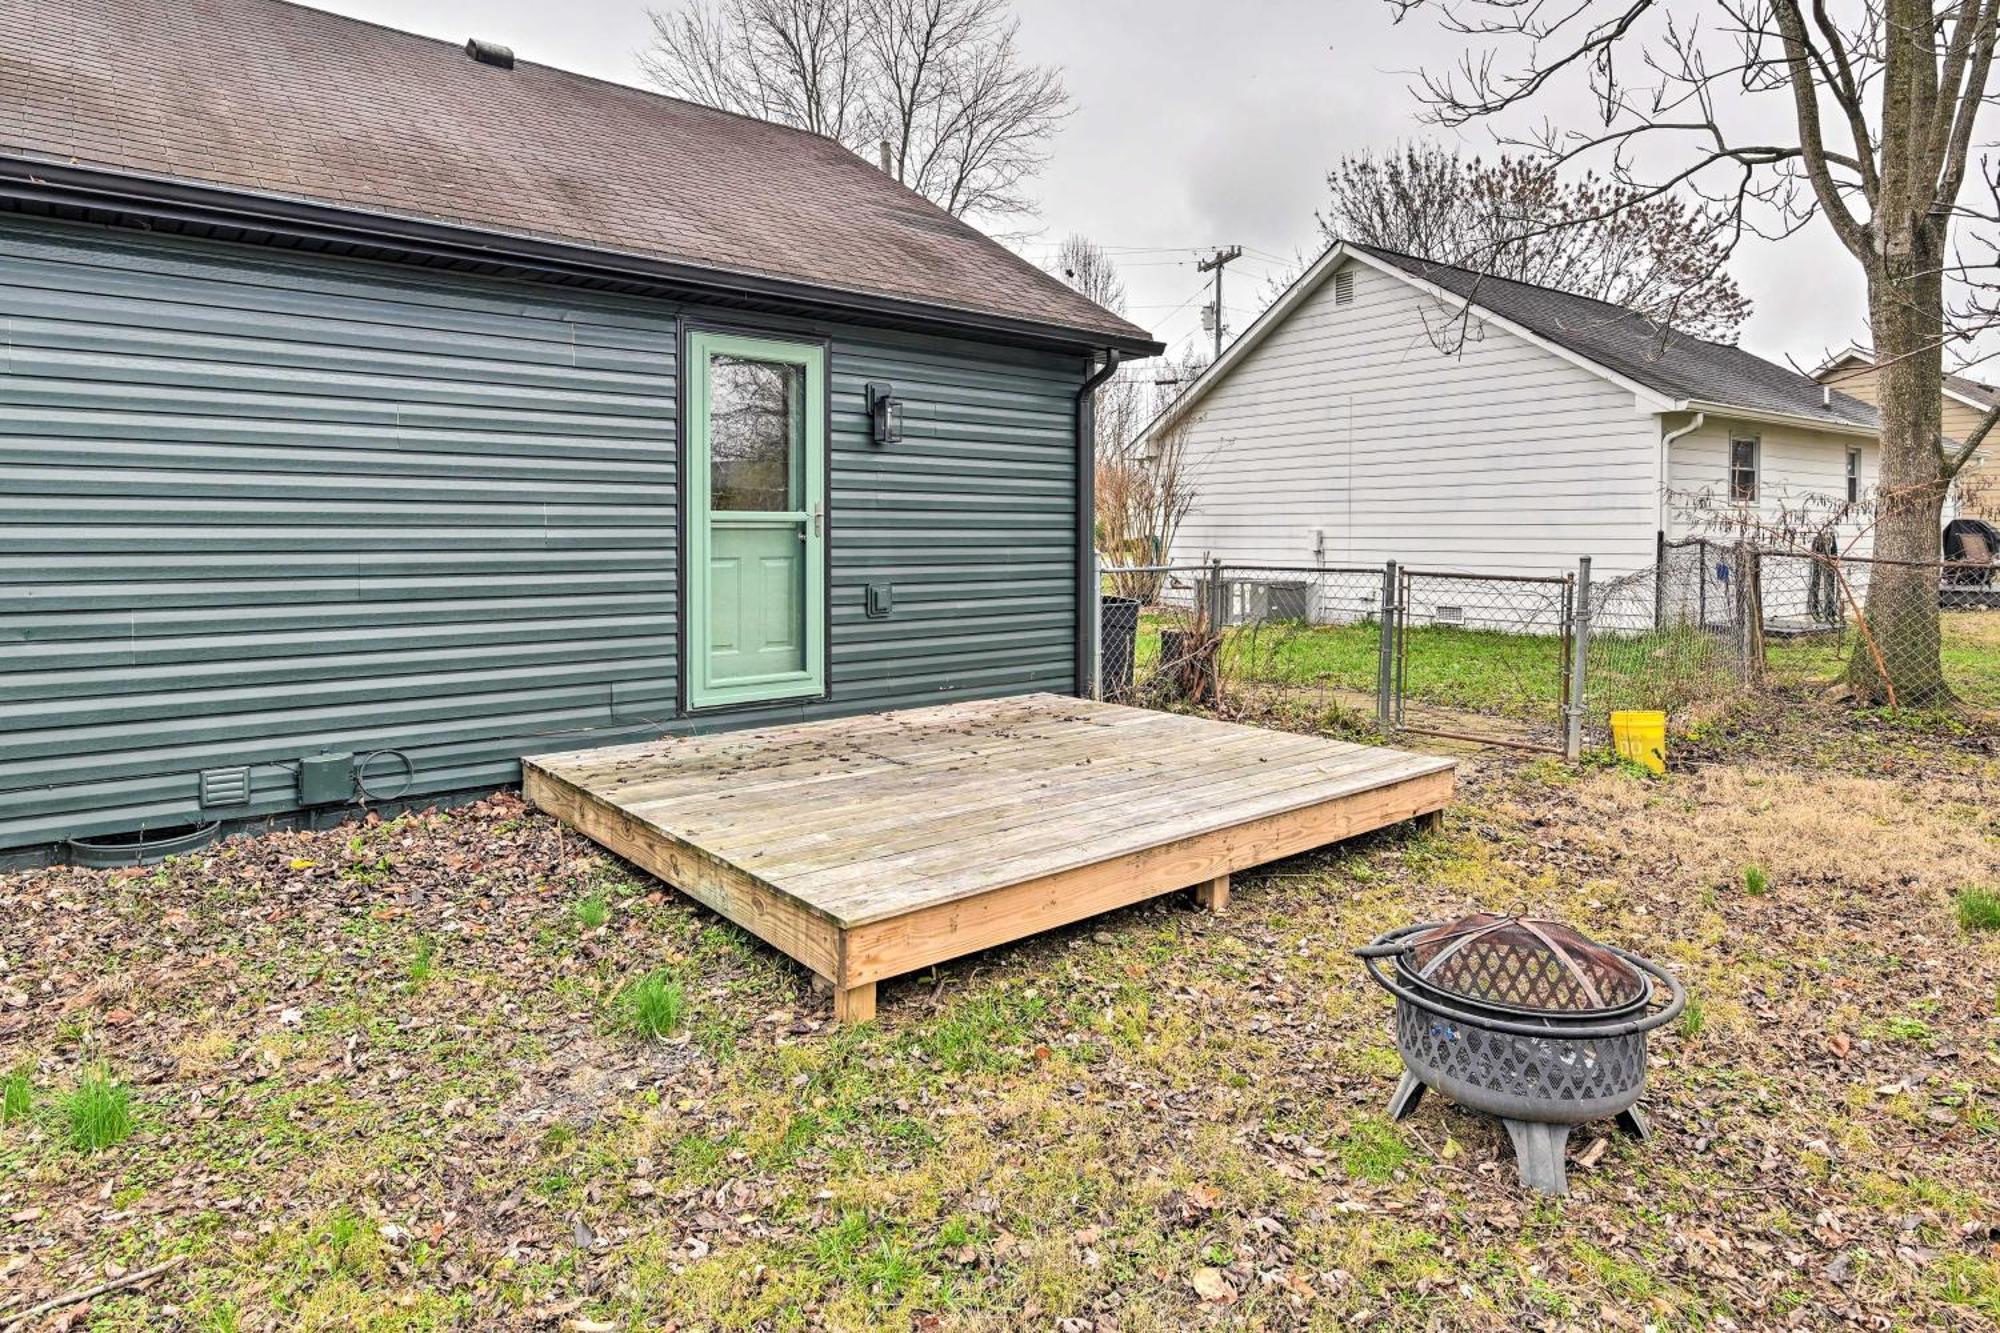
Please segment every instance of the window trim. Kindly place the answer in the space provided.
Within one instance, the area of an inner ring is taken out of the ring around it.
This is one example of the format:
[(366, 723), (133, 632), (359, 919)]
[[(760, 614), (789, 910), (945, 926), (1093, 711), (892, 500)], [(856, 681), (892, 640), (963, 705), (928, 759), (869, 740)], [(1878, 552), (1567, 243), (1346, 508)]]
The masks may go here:
[[(1761, 435), (1733, 434), (1729, 435), (1726, 459), (1726, 476), (1730, 502), (1740, 504), (1754, 504), (1759, 501), (1761, 489)], [(1747, 445), (1749, 449), (1749, 462), (1748, 469), (1749, 483), (1746, 494), (1738, 485), (1739, 471), (1737, 460), (1738, 445)]]
[(1861, 480), (1863, 465), (1862, 449), (1858, 446), (1849, 446), (1846, 451), (1846, 488), (1847, 504), (1858, 504), (1861, 494)]

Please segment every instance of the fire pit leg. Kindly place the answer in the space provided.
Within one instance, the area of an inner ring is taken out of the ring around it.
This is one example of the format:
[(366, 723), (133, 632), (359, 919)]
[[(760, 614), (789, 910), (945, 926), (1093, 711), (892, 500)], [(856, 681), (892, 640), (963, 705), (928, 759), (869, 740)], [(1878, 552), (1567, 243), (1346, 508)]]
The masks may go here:
[(1635, 1105), (1619, 1113), (1615, 1119), (1619, 1128), (1633, 1137), (1643, 1142), (1650, 1141), (1652, 1137), (1649, 1121), (1640, 1108)]
[(1525, 1186), (1550, 1195), (1566, 1195), (1568, 1191), (1566, 1176), (1566, 1145), (1572, 1126), (1565, 1124), (1524, 1121), (1508, 1118), (1503, 1120), (1515, 1148), (1520, 1182)]
[(1411, 1073), (1406, 1070), (1402, 1075), (1389, 1103), (1388, 1114), (1391, 1121), (1400, 1121), (1415, 1113), (1427, 1087)]

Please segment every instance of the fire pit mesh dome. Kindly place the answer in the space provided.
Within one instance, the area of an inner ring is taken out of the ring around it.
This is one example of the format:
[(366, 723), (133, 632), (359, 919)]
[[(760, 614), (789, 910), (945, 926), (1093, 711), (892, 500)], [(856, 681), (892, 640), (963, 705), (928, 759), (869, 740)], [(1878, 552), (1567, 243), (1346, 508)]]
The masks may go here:
[(1638, 1002), (1648, 990), (1641, 972), (1611, 952), (1559, 923), (1481, 912), (1428, 931), (1411, 941), (1401, 961), (1427, 987), (1479, 1003), (1540, 1012), (1579, 1014), (1618, 1008)]

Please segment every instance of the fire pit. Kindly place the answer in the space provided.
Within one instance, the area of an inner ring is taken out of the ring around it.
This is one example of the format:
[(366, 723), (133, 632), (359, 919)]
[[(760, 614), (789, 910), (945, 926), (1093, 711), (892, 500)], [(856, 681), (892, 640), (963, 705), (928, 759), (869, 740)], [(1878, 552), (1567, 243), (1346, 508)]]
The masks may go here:
[(1571, 1128), (1607, 1116), (1641, 1140), (1650, 1134), (1638, 1104), (1646, 1073), (1646, 1034), (1677, 1016), (1685, 1005), (1685, 990), (1664, 968), (1639, 956), (1595, 942), (1558, 923), (1481, 912), (1451, 923), (1422, 923), (1387, 932), (1358, 952), (1370, 976), (1396, 999), (1396, 1035), (1405, 1070), (1389, 1106), (1397, 1121), (1413, 1113), (1427, 1087), (1502, 1120), (1514, 1145), (1522, 1184), (1552, 1194), (1566, 1194), (1565, 1148)]

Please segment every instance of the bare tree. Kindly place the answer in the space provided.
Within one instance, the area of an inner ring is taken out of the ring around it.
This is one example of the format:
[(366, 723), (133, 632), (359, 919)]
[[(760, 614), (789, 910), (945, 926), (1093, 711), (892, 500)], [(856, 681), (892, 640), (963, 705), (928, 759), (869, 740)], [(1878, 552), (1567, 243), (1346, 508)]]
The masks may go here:
[(1503, 156), (1490, 163), (1432, 145), (1410, 145), (1398, 154), (1344, 156), (1327, 178), (1330, 201), (1318, 220), (1326, 241), (1350, 240), (1527, 283), (1557, 288), (1624, 307), (1691, 336), (1732, 343), (1751, 305), (1725, 268), (1734, 235), (1731, 214), (1724, 208), (1701, 206), (1671, 194), (1651, 194), (1588, 171), (1567, 181), (1547, 159)]
[(1046, 162), (1054, 134), (1072, 107), (1058, 69), (1025, 61), (1017, 47), (1017, 25), (1005, 0), (683, 0), (673, 9), (649, 11), (654, 38), (639, 60), (646, 75), (665, 91), (692, 101), (800, 127), (835, 139), (872, 161), (885, 141), (895, 178), (955, 215), (1011, 216), (1034, 208), (1027, 186)]
[(1103, 308), (1117, 314), (1125, 313), (1127, 301), (1126, 287), (1113, 261), (1104, 249), (1079, 233), (1071, 233), (1060, 244), (1051, 268), (1068, 285)]
[[(1731, 214), (1733, 233), (1784, 237), (1816, 218), (1832, 228), (1866, 281), (1873, 347), (1879, 367), (1882, 458), (1875, 551), (1888, 561), (1869, 582), (1867, 615), (1883, 643), (1895, 645), (1880, 663), (1858, 652), (1849, 664), (1849, 687), (1870, 700), (1925, 704), (1951, 699), (1942, 671), (1936, 569), (1943, 498), (2000, 410), (1954, 450), (1943, 441), (1940, 416), (1944, 348), (1993, 326), (2000, 310), (1991, 233), (1976, 230), (2000, 220), (2000, 180), (1982, 167), (1989, 202), (1974, 208), (1961, 200), (1990, 92), (2000, 0), (1855, 0), (1834, 10), (1819, 0), (1578, 0), (1554, 8), (1515, 0), (1388, 0), (1400, 19), (1427, 8), (1473, 44), (1455, 69), (1422, 75), (1417, 90), (1435, 121), (1448, 127), (1490, 121), (1503, 141), (1560, 167), (1597, 161), (1622, 188), (1620, 209), (1685, 188)], [(1588, 128), (1564, 128), (1548, 118), (1565, 89), (1589, 95), (1596, 112)], [(1540, 109), (1541, 128), (1519, 129), (1512, 115)], [(1977, 263), (1963, 256), (1968, 245), (1983, 250)]]
[[(1103, 555), (1118, 565), (1154, 565), (1168, 557), (1179, 529), (1196, 501), (1189, 447), (1193, 423), (1184, 421), (1174, 423), (1143, 442), (1133, 439), (1100, 453), (1096, 469), (1097, 546)], [(1150, 604), (1157, 600), (1162, 580), (1159, 574), (1133, 574), (1114, 577), (1116, 593)]]
[(727, 5), (693, 5), (675, 12), (648, 11), (654, 33), (651, 46), (638, 57), (642, 70), (657, 85), (688, 100), (795, 126), (845, 142), (850, 128), (862, 129), (857, 112), (861, 64), (856, 48), (856, 0), (739, 0)]

